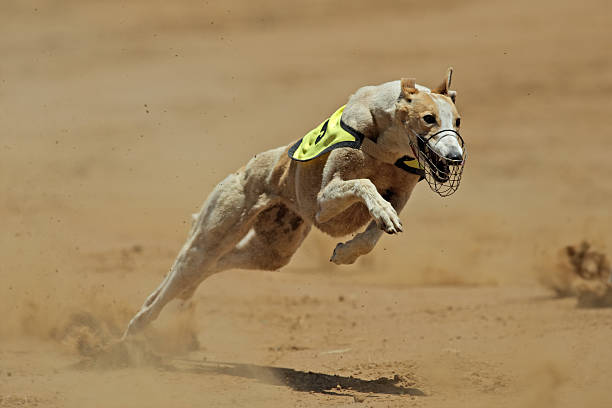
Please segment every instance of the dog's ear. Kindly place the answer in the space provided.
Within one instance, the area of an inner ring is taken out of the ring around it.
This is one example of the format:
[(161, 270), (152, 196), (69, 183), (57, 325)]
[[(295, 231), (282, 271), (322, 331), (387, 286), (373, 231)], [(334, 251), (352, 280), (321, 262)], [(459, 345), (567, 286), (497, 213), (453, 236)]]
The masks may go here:
[(448, 95), (454, 104), (456, 103), (456, 100), (457, 92), (453, 90), (448, 90)]
[(414, 78), (401, 78), (401, 97), (405, 98), (406, 99), (410, 99), (410, 96), (418, 92), (416, 88), (416, 79)]
[(453, 71), (453, 67), (449, 67), (447, 71), (447, 75), (445, 79), (438, 87), (431, 91), (434, 93), (436, 93), (444, 95), (449, 95), (449, 90), (451, 83)]

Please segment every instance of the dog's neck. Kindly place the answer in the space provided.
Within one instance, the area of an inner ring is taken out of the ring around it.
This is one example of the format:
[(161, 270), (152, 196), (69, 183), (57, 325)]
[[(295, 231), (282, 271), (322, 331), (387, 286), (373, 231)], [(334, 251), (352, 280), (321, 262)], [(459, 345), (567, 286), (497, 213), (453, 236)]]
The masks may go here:
[[(367, 86), (359, 89), (349, 100), (343, 114), (343, 121), (366, 136), (362, 146), (362, 150), (376, 159), (388, 163), (395, 163), (401, 156), (415, 156), (409, 144), (409, 135), (405, 134), (405, 130), (396, 119), (397, 102), (401, 92), (401, 86), (400, 81), (394, 81), (375, 86)], [(423, 90), (429, 91), (429, 89), (419, 86)]]

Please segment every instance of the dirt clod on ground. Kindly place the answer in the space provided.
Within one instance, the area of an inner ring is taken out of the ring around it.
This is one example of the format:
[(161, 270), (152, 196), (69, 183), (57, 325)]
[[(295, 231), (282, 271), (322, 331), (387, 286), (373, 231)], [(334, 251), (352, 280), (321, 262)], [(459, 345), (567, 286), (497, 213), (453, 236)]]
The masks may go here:
[(556, 268), (544, 271), (540, 277), (541, 282), (546, 286), (554, 290), (559, 297), (577, 297), (579, 307), (612, 307), (612, 270), (606, 254), (595, 248), (587, 241), (583, 241), (579, 244), (567, 246), (559, 252), (559, 263)]

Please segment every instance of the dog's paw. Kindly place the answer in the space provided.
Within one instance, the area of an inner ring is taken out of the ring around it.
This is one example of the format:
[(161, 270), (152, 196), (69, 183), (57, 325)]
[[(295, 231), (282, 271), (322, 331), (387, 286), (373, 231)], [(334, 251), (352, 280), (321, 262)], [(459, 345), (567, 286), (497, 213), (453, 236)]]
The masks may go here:
[(338, 265), (342, 265), (353, 264), (360, 255), (360, 253), (353, 248), (350, 242), (344, 243), (338, 243), (334, 250), (332, 255), (330, 261)]
[(379, 228), (389, 234), (393, 234), (404, 231), (401, 222), (401, 221), (397, 213), (391, 204), (385, 200), (380, 200), (377, 206), (371, 210), (371, 214), (373, 218), (379, 227)]

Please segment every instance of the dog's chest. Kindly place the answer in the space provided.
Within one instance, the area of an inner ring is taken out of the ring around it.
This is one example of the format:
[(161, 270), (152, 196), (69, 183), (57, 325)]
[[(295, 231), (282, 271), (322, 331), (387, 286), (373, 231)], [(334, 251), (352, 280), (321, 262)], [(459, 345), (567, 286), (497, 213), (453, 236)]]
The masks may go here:
[(417, 176), (409, 173), (393, 165), (382, 163), (366, 176), (376, 187), (378, 192), (387, 200), (393, 192), (402, 191), (413, 186)]

